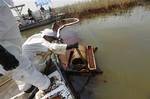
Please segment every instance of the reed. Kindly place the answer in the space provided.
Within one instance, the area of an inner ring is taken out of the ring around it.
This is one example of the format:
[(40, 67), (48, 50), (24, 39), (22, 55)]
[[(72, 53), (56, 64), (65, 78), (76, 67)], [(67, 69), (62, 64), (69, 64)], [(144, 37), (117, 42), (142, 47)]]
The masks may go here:
[(91, 13), (107, 13), (113, 11), (111, 10), (122, 9), (127, 8), (136, 4), (137, 2), (137, 0), (89, 0), (85, 2), (79, 2), (75, 4), (69, 5), (62, 8), (61, 7), (61, 12), (63, 12), (68, 16), (83, 17), (86, 15), (90, 14)]

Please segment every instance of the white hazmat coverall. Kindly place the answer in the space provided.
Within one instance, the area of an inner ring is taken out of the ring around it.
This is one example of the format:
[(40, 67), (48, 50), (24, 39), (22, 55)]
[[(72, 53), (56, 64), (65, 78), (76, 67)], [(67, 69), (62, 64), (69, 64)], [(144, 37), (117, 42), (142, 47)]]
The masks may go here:
[(67, 44), (63, 44), (51, 43), (45, 40), (40, 32), (39, 34), (35, 34), (28, 38), (25, 42), (22, 47), (22, 51), (23, 55), (24, 55), (28, 57), (30, 61), (32, 61), (33, 66), (35, 66), (35, 68), (39, 71), (44, 71), (44, 70), (46, 66), (46, 62), (48, 58), (51, 54), (52, 52), (56, 54), (65, 54), (66, 50)]
[(0, 45), (1, 45), (6, 49), (13, 55), (17, 58), (19, 62), (19, 66), (15, 69), (8, 71), (4, 70), (2, 65), (0, 65), (0, 73), (4, 75), (9, 76), (14, 80), (15, 80), (18, 85), (19, 83), (19, 86), (18, 86), (20, 90), (25, 91), (30, 87), (28, 86), (24, 86), (27, 84), (25, 83), (33, 85), (37, 87), (41, 90), (44, 90), (48, 88), (50, 84), (50, 81), (48, 77), (43, 75), (32, 66), (31, 63), (28, 58), (22, 55), (21, 48), (21, 41), (22, 39), (18, 28), (16, 24), (16, 20), (15, 20), (13, 15), (8, 6), (8, 4), (12, 4), (11, 0), (0, 0)]

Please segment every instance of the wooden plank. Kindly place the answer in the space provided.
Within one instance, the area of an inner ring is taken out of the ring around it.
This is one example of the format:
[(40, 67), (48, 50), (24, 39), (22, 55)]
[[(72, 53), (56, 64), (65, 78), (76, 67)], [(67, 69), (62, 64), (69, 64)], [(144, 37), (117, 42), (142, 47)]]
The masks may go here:
[(11, 79), (5, 76), (1, 76), (0, 79), (0, 87), (7, 83), (7, 82), (11, 81)]
[(94, 51), (92, 46), (87, 46), (87, 56), (88, 66), (89, 70), (96, 70), (96, 63), (95, 58)]

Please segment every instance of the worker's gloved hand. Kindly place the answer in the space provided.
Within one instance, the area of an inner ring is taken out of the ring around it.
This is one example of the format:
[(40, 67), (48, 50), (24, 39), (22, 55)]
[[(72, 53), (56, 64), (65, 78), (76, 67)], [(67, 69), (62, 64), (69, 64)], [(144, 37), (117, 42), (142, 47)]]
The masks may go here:
[(62, 38), (58, 38), (58, 42), (59, 40), (62, 44), (63, 43), (63, 39)]
[(2, 46), (0, 44), (0, 63), (3, 67), (4, 69), (8, 71), (9, 70), (15, 69), (15, 68), (19, 66), (19, 62), (16, 58), (15, 56), (14, 56), (10, 53)]
[(78, 48), (79, 46), (78, 42), (70, 45), (67, 45), (67, 49), (66, 47), (67, 51), (69, 49), (75, 48)]

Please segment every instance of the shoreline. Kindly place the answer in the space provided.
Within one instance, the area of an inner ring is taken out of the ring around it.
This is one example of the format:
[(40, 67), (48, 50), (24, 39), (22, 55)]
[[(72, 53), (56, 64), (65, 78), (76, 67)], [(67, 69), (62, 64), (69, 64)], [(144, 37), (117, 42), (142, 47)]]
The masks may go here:
[[(76, 17), (80, 19), (89, 18), (94, 15), (96, 15), (103, 14), (101, 15), (112, 13), (118, 11), (124, 10), (128, 10), (134, 7), (139, 5), (143, 5), (143, 4), (145, 1), (130, 0), (128, 1), (126, 0), (126, 2), (116, 3), (112, 4), (108, 4), (101, 6), (97, 7), (99, 6), (90, 6), (93, 4), (89, 5), (87, 5), (93, 2), (91, 1), (92, 2), (88, 2), (84, 4), (84, 2), (82, 3), (72, 5), (61, 8), (61, 12), (65, 13), (65, 17)], [(84, 5), (85, 7), (80, 9), (79, 7), (80, 7)], [(86, 5), (88, 6), (85, 6)]]

